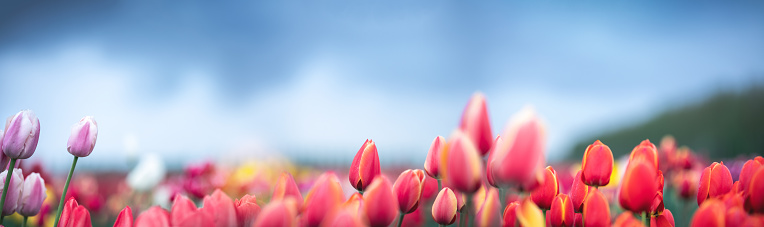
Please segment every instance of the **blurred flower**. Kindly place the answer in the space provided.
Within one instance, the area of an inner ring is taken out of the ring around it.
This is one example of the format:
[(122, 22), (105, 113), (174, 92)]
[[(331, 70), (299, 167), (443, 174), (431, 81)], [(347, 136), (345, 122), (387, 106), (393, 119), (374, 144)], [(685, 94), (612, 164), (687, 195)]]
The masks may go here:
[(220, 227), (237, 226), (237, 220), (236, 211), (233, 202), (233, 200), (220, 190), (216, 189), (211, 196), (205, 196), (203, 201), (204, 205), (200, 210), (205, 213), (212, 214), (215, 226)]
[(583, 217), (582, 213), (575, 213), (574, 216), (574, 227), (583, 227)]
[(651, 215), (658, 215), (662, 213), (664, 209), (663, 195), (664, 181), (664, 177), (662, 171), (658, 170), (658, 176), (656, 181), (658, 186), (656, 188), (656, 192), (653, 198), (650, 208), (649, 212), (650, 210)]
[[(649, 210), (654, 199), (658, 187), (657, 178), (657, 171), (652, 163), (649, 162), (649, 159), (644, 159), (636, 157), (631, 159), (624, 174), (620, 188), (619, 197), (619, 204), (625, 209), (637, 213), (641, 213)], [(588, 218), (584, 214), (585, 224), (588, 222)]]
[(133, 217), (131, 208), (127, 205), (119, 214), (113, 226), (114, 227), (133, 227)]
[(570, 199), (568, 195), (564, 194), (560, 194), (555, 197), (550, 210), (550, 220), (552, 226), (564, 226), (569, 227), (574, 225), (574, 209), (573, 204)]
[(349, 209), (353, 210), (359, 215), (364, 215), (364, 211), (363, 207), (364, 203), (364, 199), (362, 195), (360, 193), (356, 192), (346, 201), (342, 205), (344, 210), (345, 209)]
[(97, 124), (93, 117), (87, 116), (81, 119), (78, 123), (73, 126), (71, 132), (67, 145), (67, 149), (69, 153), (75, 156), (80, 157), (85, 157), (89, 156), (92, 152), (96, 143), (97, 136), (98, 132)]
[(610, 226), (610, 211), (608, 202), (602, 193), (596, 188), (592, 188), (589, 192), (583, 206), (583, 221), (584, 226), (591, 227)]
[[(338, 207), (344, 201), (342, 190), (336, 175), (332, 172), (326, 172), (318, 177), (313, 186), (306, 196), (305, 201), (302, 208), (303, 210), (301, 217), (303, 220), (302, 224), (308, 226), (319, 226), (324, 217)], [(265, 212), (261, 212), (262, 215)]]
[(674, 227), (675, 225), (675, 221), (673, 215), (670, 210), (666, 209), (665, 209), (663, 213), (652, 218), (651, 221), (651, 227), (655, 226), (662, 227)]
[(170, 224), (169, 215), (168, 211), (165, 210), (158, 206), (153, 206), (147, 210), (142, 212), (135, 220), (135, 227), (167, 227), (171, 226)]
[(269, 227), (273, 226), (292, 227), (296, 227), (298, 223), (296, 217), (297, 211), (293, 210), (294, 204), (289, 203), (295, 203), (295, 201), (293, 198), (288, 198), (281, 200), (273, 201), (266, 205), (264, 207), (255, 222), (253, 226), (256, 227)]
[(375, 179), (368, 188), (367, 192), (364, 193), (364, 201), (366, 205), (364, 207), (370, 226), (374, 227), (377, 226), (388, 226), (396, 217), (398, 213), (396, 206), (398, 202), (396, 198), (393, 194), (392, 187), (386, 177), (382, 176)]
[(245, 195), (240, 199), (236, 199), (234, 203), (237, 219), (238, 225), (241, 227), (249, 227), (253, 225), (260, 211), (260, 208), (256, 202), (256, 197), (251, 195)]
[(674, 169), (691, 169), (695, 161), (693, 152), (687, 147), (683, 146), (676, 150), (672, 155), (667, 157), (670, 167)]
[(460, 125), (460, 130), (464, 132), (470, 140), (474, 143), (479, 154), (481, 156), (485, 155), (491, 148), (493, 140), (493, 136), (490, 125), (485, 97), (483, 94), (478, 92), (473, 95), (464, 110)]
[(286, 198), (294, 198), (296, 207), (294, 207), (295, 212), (296, 210), (297, 212), (302, 205), (303, 198), (298, 187), (293, 178), (292, 175), (286, 172), (282, 172), (277, 182), (272, 194), (271, 201), (278, 200), (282, 200)]
[(725, 226), (729, 227), (733, 227), (742, 226), (748, 216), (748, 215), (742, 207), (727, 207), (727, 209), (725, 215)]
[(501, 187), (516, 187), (522, 191), (531, 191), (544, 181), (543, 172), (545, 164), (544, 154), (545, 134), (541, 121), (537, 117), (531, 108), (525, 108), (515, 115), (505, 129), (502, 135), (503, 142), (496, 148), (494, 156), (492, 160), (488, 160), (492, 166), (491, 174), (496, 184)]
[(349, 178), (351, 185), (359, 191), (364, 191), (367, 186), (378, 176), (381, 174), (380, 164), (377, 149), (375, 143), (371, 140), (367, 139), (365, 142), (356, 154), (352, 162), (349, 172)]
[(58, 227), (91, 227), (90, 213), (85, 207), (77, 204), (76, 200), (72, 199), (69, 199), (64, 207), (62, 211), (61, 218), (58, 223)]
[(520, 202), (516, 209), (516, 217), (519, 222), (521, 226), (528, 226), (526, 227), (535, 226), (544, 226), (546, 222), (544, 215), (539, 208), (529, 197)]
[(574, 181), (571, 187), (570, 198), (574, 207), (575, 212), (579, 213), (582, 212), (583, 206), (584, 201), (591, 187), (585, 184), (581, 179), (581, 169), (576, 174)]
[(189, 226), (187, 227), (197, 226), (201, 227), (206, 226), (213, 226), (214, 224), (213, 219), (215, 214), (202, 211), (202, 210), (197, 208), (195, 204), (187, 197), (183, 195), (180, 195), (175, 197), (171, 210), (169, 214), (169, 221), (172, 226)]
[(441, 225), (450, 225), (454, 223), (456, 219), (457, 215), (458, 207), (457, 199), (454, 193), (450, 188), (444, 187), (438, 194), (432, 206), (432, 216), (435, 222)]
[(434, 178), (427, 176), (425, 176), (424, 185), (423, 184), (422, 194), (422, 198), (420, 199), (420, 203), (421, 205), (421, 201), (429, 201), (435, 197), (439, 191), (438, 184), (438, 180)]
[(47, 197), (45, 183), (44, 181), (38, 173), (32, 173), (26, 177), (23, 184), (23, 188), (21, 191), (21, 196), (19, 199), (17, 212), (23, 216), (34, 216), (38, 214), (41, 208), (44, 201)]
[(705, 200), (709, 198), (721, 196), (727, 193), (732, 190), (733, 181), (729, 169), (722, 163), (713, 162), (710, 166), (705, 168), (700, 178), (698, 193), (697, 198), (698, 205), (702, 204)]
[(752, 211), (759, 213), (764, 213), (764, 168), (759, 168), (753, 176), (748, 187), (748, 200), (750, 204)]
[(741, 170), (739, 177), (740, 186), (745, 196), (746, 195), (748, 194), (748, 188), (750, 184), (751, 178), (752, 178), (754, 173), (762, 166), (762, 163), (760, 163), (754, 159), (749, 159), (751, 160), (746, 161)]
[(682, 171), (675, 173), (673, 177), (673, 181), (674, 187), (676, 187), (678, 191), (680, 199), (688, 200), (696, 196), (697, 196), (698, 182), (699, 176), (695, 171), (689, 170), (685, 170), (687, 171)]
[[(613, 226), (620, 227), (644, 227), (643, 223), (639, 220), (635, 218), (633, 213), (628, 211), (621, 213), (615, 220), (613, 224)], [(585, 223), (589, 221), (589, 219), (585, 219)], [(609, 223), (608, 225), (605, 226), (609, 226)]]
[(503, 212), (502, 225), (504, 227), (512, 227), (516, 226), (517, 220), (516, 209), (519, 205), (520, 204), (516, 201), (508, 204), (505, 208)]
[(490, 152), (488, 158), (486, 162), (486, 180), (488, 184), (494, 187), (498, 187), (498, 186), (495, 181), (491, 169), (492, 171), (492, 161), (496, 152), (495, 150), (496, 150), (500, 143), (504, 143), (500, 136), (497, 135)]
[(544, 172), (544, 180), (541, 185), (531, 192), (530, 196), (533, 201), (540, 208), (546, 210), (550, 209), (553, 201), (559, 192), (559, 184), (555, 170), (551, 166), (547, 166)]
[(435, 178), (439, 178), (439, 155), (440, 151), (446, 143), (444, 138), (441, 136), (437, 136), (433, 141), (428, 152), (424, 165), (424, 169), (429, 176)]
[(148, 153), (141, 157), (139, 162), (133, 170), (127, 175), (126, 179), (129, 186), (136, 191), (143, 192), (149, 191), (159, 184), (165, 178), (166, 170), (163, 161), (160, 156), (154, 153)]
[(22, 110), (15, 115), (7, 119), (5, 127), (2, 148), (3, 153), (10, 158), (17, 159), (26, 159), (32, 156), (36, 149), (38, 143), (40, 130), (40, 124), (36, 115), (30, 110)]
[(581, 174), (581, 178), (585, 184), (592, 186), (604, 186), (608, 185), (613, 168), (614, 161), (612, 152), (608, 146), (598, 140), (587, 147), (582, 160)]
[(475, 217), (475, 221), (474, 222), (476, 226), (499, 226), (502, 220), (500, 214), (501, 216), (501, 203), (499, 199), (498, 190), (495, 188), (487, 188), (485, 199)]
[(462, 132), (457, 130), (450, 136), (445, 152), (446, 158), (446, 162), (443, 169), (445, 184), (449, 186), (453, 189), (465, 193), (473, 193), (479, 189), (481, 185), (482, 173), (482, 161), (475, 146), (469, 138)]
[(720, 201), (714, 198), (710, 198), (701, 204), (693, 216), (691, 222), (690, 227), (721, 227), (725, 226), (725, 208), (724, 204)]
[[(13, 214), (17, 209), (19, 204), (17, 203), (21, 195), (24, 183), (23, 173), (21, 169), (13, 169), (10, 180), (9, 185), (7, 188), (6, 202), (2, 208), (2, 215), (5, 216)], [(7, 169), (0, 174), (0, 188), (3, 188), (5, 184), (8, 171)]]
[(359, 216), (357, 212), (351, 209), (342, 208), (335, 211), (328, 215), (323, 221), (321, 225), (323, 227), (331, 227), (335, 226), (350, 227), (365, 227), (366, 225), (363, 219)]
[(408, 169), (401, 173), (393, 185), (393, 190), (397, 198), (399, 211), (405, 214), (410, 213), (417, 209), (422, 196), (422, 192), (426, 175), (425, 175), (424, 171), (417, 169), (416, 170)]

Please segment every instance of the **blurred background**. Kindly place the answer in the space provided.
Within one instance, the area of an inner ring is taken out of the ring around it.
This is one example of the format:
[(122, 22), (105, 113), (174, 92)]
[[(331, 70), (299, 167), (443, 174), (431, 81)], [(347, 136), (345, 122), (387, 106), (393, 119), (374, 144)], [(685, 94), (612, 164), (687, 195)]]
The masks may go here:
[(158, 153), (170, 170), (182, 168), (183, 164), (203, 160), (237, 160), (283, 157), (305, 165), (348, 165), (366, 138), (376, 141), (382, 165), (422, 166), (431, 141), (438, 135), (448, 136), (457, 126), (464, 106), (475, 91), (486, 93), (494, 133), (501, 133), (510, 116), (524, 106), (532, 104), (548, 124), (548, 161), (579, 160), (587, 144), (601, 138), (617, 155), (627, 153), (644, 138), (658, 142), (664, 134), (673, 134), (679, 143), (714, 158), (763, 153), (764, 143), (764, 1), (711, 2), (614, 1), (552, 2), (365, 1), (182, 2), (144, 1), (75, 1), (53, 2), (11, 0), (0, 2), (0, 115), (9, 116), (22, 109), (33, 109), (42, 123), (38, 150), (30, 161), (38, 161), (54, 172), (63, 173), (69, 166), (66, 142), (72, 125), (85, 115), (95, 116), (100, 130), (95, 152), (76, 168), (86, 170), (127, 171), (140, 153)]

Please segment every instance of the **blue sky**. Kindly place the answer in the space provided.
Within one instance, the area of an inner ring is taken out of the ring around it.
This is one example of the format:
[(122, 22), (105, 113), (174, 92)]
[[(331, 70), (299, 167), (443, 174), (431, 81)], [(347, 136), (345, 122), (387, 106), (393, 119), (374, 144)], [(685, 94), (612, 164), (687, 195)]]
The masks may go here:
[(125, 168), (126, 150), (158, 153), (175, 163), (221, 156), (259, 158), (278, 153), (295, 159), (347, 163), (367, 137), (377, 141), (383, 163), (422, 163), (429, 145), (436, 135), (448, 136), (457, 125), (462, 110), (473, 91), (486, 93), (494, 131), (499, 134), (511, 115), (526, 105), (533, 105), (548, 124), (549, 158), (552, 162), (570, 149), (578, 139), (640, 122), (664, 110), (694, 102), (723, 89), (738, 89), (764, 80), (764, 5), (760, 2), (711, 3), (646, 1), (640, 2), (589, 1), (573, 3), (535, 2), (379, 1), (357, 2), (329, 1), (225, 2), (187, 1), (182, 4), (150, 1), (99, 2), (92, 1), (36, 3), (11, 1), (0, 4), (0, 114), (11, 115), (22, 109), (33, 109), (40, 117), (42, 132), (36, 158), (52, 164), (54, 168), (65, 168), (65, 144), (71, 126), (84, 115), (94, 115), (101, 127), (96, 149), (83, 168)]

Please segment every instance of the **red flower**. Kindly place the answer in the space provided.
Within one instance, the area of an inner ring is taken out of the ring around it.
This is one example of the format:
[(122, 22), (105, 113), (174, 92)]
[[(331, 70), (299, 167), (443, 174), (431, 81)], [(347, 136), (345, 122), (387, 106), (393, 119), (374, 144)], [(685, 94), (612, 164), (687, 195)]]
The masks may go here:
[(70, 198), (65, 205), (62, 212), (61, 217), (58, 224), (58, 227), (92, 227), (89, 211), (83, 206), (79, 205), (74, 198)]
[(491, 173), (496, 185), (504, 187), (516, 187), (523, 191), (531, 191), (544, 182), (543, 169), (545, 165), (544, 154), (544, 147), (545, 139), (544, 130), (541, 122), (531, 109), (526, 108), (514, 116), (504, 131), (502, 137), (503, 141), (494, 150), (495, 153), (492, 159), (487, 161), (492, 165)]
[(714, 197), (722, 196), (732, 190), (733, 183), (731, 174), (728, 168), (722, 163), (713, 162), (710, 166), (705, 168), (702, 174), (700, 179), (698, 192), (697, 199), (699, 205), (703, 203), (706, 199)]
[(296, 206), (289, 203), (295, 203), (296, 201), (292, 198), (287, 198), (283, 200), (272, 201), (264, 207), (259, 215), (253, 226), (256, 227), (268, 227), (275, 226), (292, 227), (296, 227), (298, 223), (296, 219), (297, 211), (292, 209)]
[(236, 211), (233, 202), (233, 200), (220, 190), (216, 189), (211, 196), (205, 196), (203, 200), (204, 205), (200, 210), (206, 213), (214, 215), (213, 221), (217, 227), (224, 227), (237, 226), (237, 220)]
[[(630, 160), (629, 164), (628, 164), (621, 183), (619, 197), (619, 202), (624, 209), (629, 210), (635, 213), (641, 213), (649, 210), (654, 199), (658, 188), (657, 177), (657, 171), (652, 163), (649, 162), (649, 159), (644, 159), (636, 157), (636, 158)], [(585, 217), (585, 222), (589, 219)]]
[(213, 218), (214, 214), (205, 212), (198, 209), (192, 201), (185, 196), (180, 195), (175, 197), (169, 216), (170, 223), (174, 226), (187, 226), (191, 227), (196, 226), (200, 227), (207, 226), (214, 226)]
[(610, 214), (609, 205), (606, 199), (602, 193), (597, 189), (593, 188), (588, 194), (586, 200), (584, 201), (583, 214), (584, 226), (589, 227), (593, 227), (610, 226)]
[(303, 224), (307, 226), (319, 226), (324, 217), (336, 208), (343, 202), (344, 198), (342, 190), (336, 175), (332, 172), (328, 172), (321, 175), (316, 181), (306, 197), (302, 207), (303, 211), (301, 217), (303, 220)]
[(401, 173), (395, 182), (393, 188), (394, 193), (397, 197), (399, 211), (406, 214), (412, 212), (417, 209), (421, 198), (426, 176), (425, 175), (424, 171), (418, 169), (414, 170), (409, 169)]
[(515, 226), (517, 222), (516, 213), (516, 209), (520, 203), (516, 202), (510, 202), (505, 208), (503, 213), (502, 226), (505, 227), (513, 227)]
[(591, 187), (587, 185), (582, 181), (581, 176), (581, 170), (579, 170), (576, 175), (573, 182), (570, 193), (570, 198), (574, 207), (576, 213), (582, 212), (583, 206), (584, 201), (588, 193), (591, 189)]
[(352, 162), (349, 172), (349, 178), (351, 185), (359, 191), (363, 191), (375, 178), (381, 174), (380, 164), (377, 149), (375, 143), (371, 140), (367, 139), (365, 142), (356, 154)]
[(598, 140), (588, 146), (582, 160), (582, 167), (581, 178), (585, 184), (592, 186), (605, 186), (609, 183), (614, 161), (612, 152), (608, 146)]
[(748, 200), (750, 204), (752, 210), (757, 213), (764, 213), (764, 168), (760, 168), (753, 176), (749, 186), (748, 191), (752, 193), (748, 193)]
[(475, 146), (469, 138), (458, 130), (453, 133), (449, 139), (447, 146), (442, 155), (446, 156), (444, 168), (446, 169), (441, 169), (445, 181), (444, 184), (458, 191), (466, 193), (472, 193), (477, 191), (481, 187), (482, 173), (482, 161)]
[(256, 197), (251, 195), (246, 195), (239, 199), (235, 200), (234, 205), (236, 213), (238, 225), (242, 227), (247, 227), (252, 226), (261, 209), (256, 202)]
[(721, 227), (725, 226), (725, 208), (724, 204), (720, 201), (716, 199), (711, 198), (702, 203), (693, 216), (690, 226), (693, 227)]
[(555, 197), (550, 210), (550, 220), (552, 226), (564, 226), (569, 227), (574, 225), (574, 208), (570, 198), (565, 194), (560, 194)]
[(370, 225), (371, 227), (380, 226), (388, 226), (396, 218), (398, 211), (396, 207), (397, 203), (397, 199), (393, 194), (392, 187), (386, 177), (382, 176), (375, 179), (368, 188), (364, 195), (364, 203), (367, 204), (364, 208)]
[(292, 175), (284, 171), (280, 176), (277, 182), (272, 195), (271, 200), (282, 200), (289, 197), (294, 198), (295, 203), (293, 204), (297, 206), (293, 210), (298, 210), (302, 206), (303, 198), (296, 184)]
[(135, 226), (146, 227), (170, 227), (169, 213), (165, 210), (158, 206), (154, 206), (143, 212), (136, 218), (135, 222)]
[(133, 225), (133, 220), (132, 211), (130, 207), (126, 206), (119, 214), (113, 226), (116, 227), (132, 227)]
[(539, 208), (546, 210), (550, 209), (553, 201), (559, 192), (559, 184), (555, 170), (551, 166), (547, 166), (544, 172), (544, 180), (542, 184), (537, 188), (531, 192), (530, 196), (534, 203), (539, 206)]

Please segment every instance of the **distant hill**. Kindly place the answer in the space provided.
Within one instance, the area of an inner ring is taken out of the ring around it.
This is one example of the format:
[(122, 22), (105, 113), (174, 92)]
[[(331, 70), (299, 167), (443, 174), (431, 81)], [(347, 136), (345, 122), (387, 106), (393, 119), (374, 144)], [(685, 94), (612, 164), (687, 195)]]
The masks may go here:
[(676, 139), (678, 146), (687, 145), (693, 150), (708, 156), (715, 160), (743, 155), (764, 154), (764, 86), (755, 86), (744, 91), (719, 93), (702, 102), (676, 109), (670, 110), (653, 118), (642, 124), (592, 137), (576, 144), (573, 151), (568, 155), (567, 160), (580, 160), (587, 146), (598, 139), (610, 147), (615, 157), (630, 153), (633, 148), (642, 140), (647, 139), (658, 145), (662, 137), (667, 134), (672, 134)]

